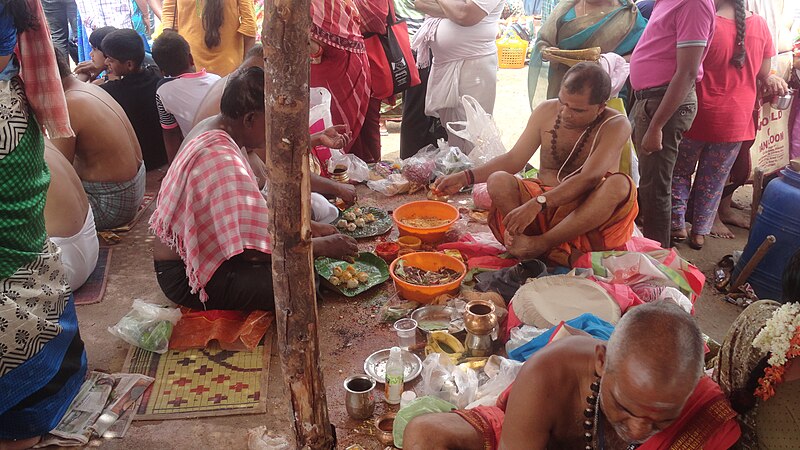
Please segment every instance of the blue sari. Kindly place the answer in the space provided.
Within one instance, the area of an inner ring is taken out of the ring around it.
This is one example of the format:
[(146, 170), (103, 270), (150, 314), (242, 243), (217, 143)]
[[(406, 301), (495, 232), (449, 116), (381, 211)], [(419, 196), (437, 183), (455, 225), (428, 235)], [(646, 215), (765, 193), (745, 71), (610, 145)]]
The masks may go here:
[[(620, 0), (620, 6), (606, 14), (596, 14), (580, 17), (576, 16), (575, 7), (577, 2), (573, 0), (562, 0), (543, 25), (538, 35), (531, 59), (529, 70), (529, 98), (533, 102), (543, 61), (541, 52), (548, 47), (556, 47), (563, 50), (576, 50), (600, 46), (602, 53), (613, 53), (624, 55), (631, 53), (643, 32), (647, 21), (641, 14), (633, 3), (628, 0)], [(569, 67), (560, 63), (551, 62), (549, 68), (547, 94), (547, 99), (557, 97), (563, 77)]]

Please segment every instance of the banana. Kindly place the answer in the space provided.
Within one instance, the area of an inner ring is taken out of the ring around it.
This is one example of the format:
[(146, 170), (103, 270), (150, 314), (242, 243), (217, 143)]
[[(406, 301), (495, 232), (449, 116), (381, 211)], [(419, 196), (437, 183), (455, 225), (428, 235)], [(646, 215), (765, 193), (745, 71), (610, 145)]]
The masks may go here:
[(601, 54), (601, 48), (597, 47), (575, 50), (563, 50), (556, 47), (548, 47), (543, 50), (542, 55), (543, 59), (553, 62), (558, 62), (566, 65), (571, 66), (583, 61), (598, 61)]
[(462, 342), (446, 331), (435, 331), (430, 333), (428, 340), (428, 344), (425, 348), (425, 352), (426, 356), (432, 353), (440, 353), (448, 357), (455, 363), (461, 359), (466, 350)]

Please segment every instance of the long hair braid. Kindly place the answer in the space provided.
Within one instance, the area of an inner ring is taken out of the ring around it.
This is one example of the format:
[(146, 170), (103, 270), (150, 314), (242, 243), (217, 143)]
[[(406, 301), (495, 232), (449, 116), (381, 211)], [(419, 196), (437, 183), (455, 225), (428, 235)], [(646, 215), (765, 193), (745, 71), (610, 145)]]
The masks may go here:
[(210, 49), (220, 45), (221, 39), (219, 30), (223, 24), (224, 19), (223, 8), (223, 0), (206, 0), (205, 3), (202, 15), (202, 21), (205, 32), (204, 39), (206, 46)]
[(736, 30), (735, 51), (731, 61), (734, 66), (741, 69), (744, 66), (746, 55), (745, 37), (746, 31), (746, 17), (745, 0), (734, 0), (733, 2), (736, 26)]

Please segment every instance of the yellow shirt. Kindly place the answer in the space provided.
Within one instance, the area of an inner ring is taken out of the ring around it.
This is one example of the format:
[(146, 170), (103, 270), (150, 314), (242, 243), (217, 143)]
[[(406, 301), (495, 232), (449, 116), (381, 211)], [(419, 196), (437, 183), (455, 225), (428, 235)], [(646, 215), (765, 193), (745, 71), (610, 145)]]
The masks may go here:
[(165, 28), (173, 28), (183, 36), (189, 43), (197, 70), (205, 69), (209, 72), (222, 76), (226, 76), (238, 67), (242, 62), (245, 51), (244, 46), (245, 37), (255, 38), (257, 32), (253, 0), (221, 0), (223, 7), (223, 22), (219, 30), (221, 40), (219, 45), (210, 49), (205, 44), (205, 31), (202, 18), (203, 10), (206, 0), (164, 0), (163, 6), (162, 19)]

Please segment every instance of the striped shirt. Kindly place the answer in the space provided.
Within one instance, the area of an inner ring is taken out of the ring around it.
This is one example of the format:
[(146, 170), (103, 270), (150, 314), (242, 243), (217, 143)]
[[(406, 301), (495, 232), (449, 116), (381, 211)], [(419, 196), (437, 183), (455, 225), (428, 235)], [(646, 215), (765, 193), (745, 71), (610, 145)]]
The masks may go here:
[(396, 17), (401, 20), (405, 20), (407, 24), (409, 35), (409, 37), (413, 37), (420, 28), (424, 20), (424, 14), (416, 10), (414, 6), (414, 0), (394, 0), (395, 10)]

